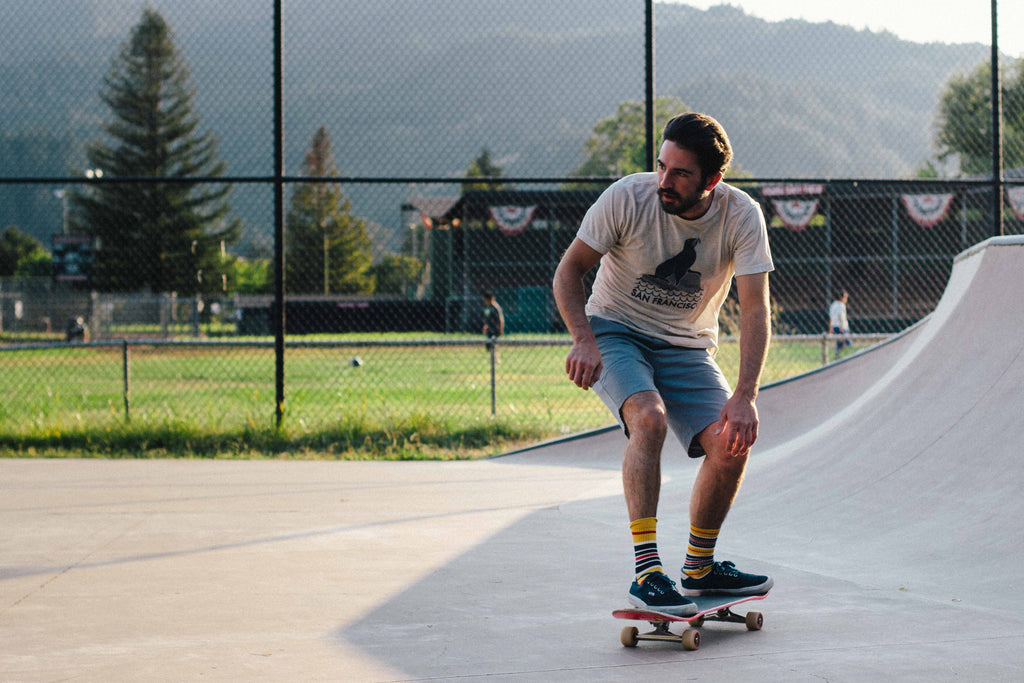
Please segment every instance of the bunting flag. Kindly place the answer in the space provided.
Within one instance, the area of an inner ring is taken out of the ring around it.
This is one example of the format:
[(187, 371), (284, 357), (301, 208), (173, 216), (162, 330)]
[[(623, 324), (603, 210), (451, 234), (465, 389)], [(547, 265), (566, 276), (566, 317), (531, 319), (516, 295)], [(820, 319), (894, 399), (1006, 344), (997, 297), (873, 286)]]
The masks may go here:
[(507, 206), (488, 206), (489, 212), (491, 217), (504, 235), (513, 236), (522, 233), (531, 223), (537, 208), (537, 205), (525, 206), (505, 205)]
[(900, 196), (911, 218), (922, 227), (932, 227), (941, 221), (948, 211), (954, 196), (951, 192), (942, 194), (904, 194)]
[(817, 210), (819, 200), (771, 200), (775, 213), (787, 228), (794, 230), (802, 230), (807, 227)]
[(1012, 186), (1006, 188), (1006, 193), (1011, 207), (1016, 217), (1021, 220), (1024, 220), (1024, 186)]

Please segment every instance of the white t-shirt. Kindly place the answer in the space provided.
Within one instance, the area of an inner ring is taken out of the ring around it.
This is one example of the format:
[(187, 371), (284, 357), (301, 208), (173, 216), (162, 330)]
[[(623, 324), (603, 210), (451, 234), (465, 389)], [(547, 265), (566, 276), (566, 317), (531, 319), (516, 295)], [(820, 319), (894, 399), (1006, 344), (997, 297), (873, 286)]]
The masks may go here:
[(657, 196), (657, 173), (641, 173), (624, 177), (605, 190), (584, 217), (576, 237), (603, 255), (591, 295), (586, 307), (586, 314), (610, 319), (659, 339), (682, 347), (717, 349), (718, 314), (735, 276), (773, 271), (764, 217), (759, 205), (743, 191), (720, 182), (713, 191), (711, 207), (700, 219), (690, 221), (664, 212)]
[(831, 303), (829, 311), (830, 315), (830, 324), (832, 328), (838, 328), (844, 332), (849, 331), (849, 326), (847, 318), (847, 312), (845, 303), (840, 300), (836, 300)]

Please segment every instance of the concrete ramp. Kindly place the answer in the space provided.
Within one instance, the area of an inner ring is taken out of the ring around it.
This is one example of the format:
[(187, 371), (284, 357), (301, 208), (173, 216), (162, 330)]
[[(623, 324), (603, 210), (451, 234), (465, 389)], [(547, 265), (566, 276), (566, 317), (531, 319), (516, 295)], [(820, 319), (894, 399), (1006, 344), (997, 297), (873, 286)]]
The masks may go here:
[[(1018, 237), (987, 241), (957, 258), (945, 295), (932, 315), (900, 339), (863, 356), (764, 391), (765, 436), (753, 462), (743, 496), (744, 504), (731, 523), (739, 525), (763, 521), (766, 533), (747, 546), (755, 556), (883, 588), (895, 582), (916, 593), (994, 610), (1023, 607), (1024, 599), (1006, 593), (1024, 578), (1024, 300), (1024, 242)], [(795, 544), (805, 550), (794, 554), (788, 549)]]

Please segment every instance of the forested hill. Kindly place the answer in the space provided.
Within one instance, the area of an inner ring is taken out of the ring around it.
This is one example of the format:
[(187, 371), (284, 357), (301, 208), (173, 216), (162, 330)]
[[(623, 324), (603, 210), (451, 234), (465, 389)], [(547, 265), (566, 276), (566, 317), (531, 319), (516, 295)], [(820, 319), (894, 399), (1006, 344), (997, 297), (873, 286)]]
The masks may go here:
[[(469, 0), (349, 2), (310, 0), (285, 3), (286, 172), (297, 174), (315, 128), (325, 125), (333, 138), (339, 172), (353, 176), (459, 176), (484, 146), (510, 177), (566, 175), (583, 160), (583, 144), (596, 122), (614, 114), (619, 101), (643, 99), (643, 7), (641, 2), (595, 2), (591, 0)], [(703, 12), (684, 5), (658, 4), (656, 8), (656, 90), (719, 117), (732, 135), (740, 168), (757, 176), (908, 176), (932, 155), (933, 125), (939, 93), (951, 73), (968, 71), (988, 56), (987, 45), (912, 44), (889, 34), (800, 21), (766, 22), (724, 5)], [(105, 73), (147, 4), (161, 12), (175, 31), (178, 48), (192, 68), (202, 128), (216, 132), (231, 175), (268, 175), (271, 168), (271, 1), (232, 0), (204, 3), (176, 0), (6, 0), (0, 30), (0, 67), (4, 86), (0, 104), (0, 172), (4, 175), (61, 175), (84, 168), (83, 144), (99, 136), (98, 123), (109, 114), (97, 98)], [(397, 229), (402, 189), (352, 188), (353, 211)], [(251, 233), (269, 234), (267, 194), (245, 188), (232, 201)], [(16, 217), (5, 201), (0, 206), (0, 226), (15, 222), (42, 239), (53, 227), (39, 225), (38, 210), (23, 206)]]

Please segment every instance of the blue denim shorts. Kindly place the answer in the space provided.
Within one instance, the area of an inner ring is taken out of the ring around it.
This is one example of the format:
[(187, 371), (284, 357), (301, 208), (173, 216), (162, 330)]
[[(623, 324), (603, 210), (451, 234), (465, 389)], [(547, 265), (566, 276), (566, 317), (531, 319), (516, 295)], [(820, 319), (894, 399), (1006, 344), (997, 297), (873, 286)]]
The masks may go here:
[(722, 409), (731, 394), (731, 389), (711, 354), (705, 349), (679, 347), (636, 331), (619, 323), (595, 316), (590, 321), (602, 358), (603, 367), (600, 378), (593, 388), (616, 418), (628, 437), (628, 430), (621, 417), (621, 407), (629, 396), (642, 391), (657, 391), (666, 405), (668, 424), (691, 457), (702, 457), (705, 453), (695, 436), (718, 420)]

